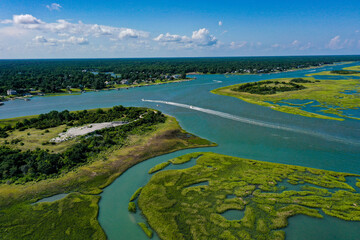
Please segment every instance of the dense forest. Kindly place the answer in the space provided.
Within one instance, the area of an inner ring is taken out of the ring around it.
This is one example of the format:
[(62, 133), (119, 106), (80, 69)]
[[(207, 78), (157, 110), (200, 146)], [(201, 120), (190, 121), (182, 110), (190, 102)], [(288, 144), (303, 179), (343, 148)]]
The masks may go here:
[(69, 126), (75, 126), (92, 123), (121, 120), (130, 122), (121, 126), (99, 130), (92, 134), (85, 136), (79, 137), (79, 141), (72, 145), (62, 153), (50, 153), (49, 151), (39, 148), (33, 151), (29, 150), (25, 151), (21, 151), (19, 147), (12, 147), (21, 144), (21, 140), (17, 141), (8, 142), (0, 147), (0, 182), (24, 182), (44, 179), (55, 176), (87, 162), (101, 152), (106, 150), (115, 145), (120, 147), (124, 144), (127, 137), (132, 134), (141, 134), (148, 131), (158, 123), (164, 122), (166, 118), (161, 112), (157, 112), (143, 108), (115, 106), (113, 108), (106, 110), (70, 112), (66, 111), (61, 112), (53, 111), (47, 114), (42, 114), (37, 117), (19, 122), (14, 126), (7, 126), (1, 129), (3, 139), (15, 129), (22, 130), (30, 128), (45, 129), (65, 124)]
[(360, 61), (360, 56), (300, 56), (296, 57), (237, 57), (215, 58), (160, 58), (138, 59), (88, 59), (56, 60), (0, 60), (0, 95), (5, 95), (8, 89), (15, 89), (19, 94), (25, 93), (32, 89), (48, 93), (54, 93), (67, 88), (79, 88), (102, 89), (106, 87), (106, 82), (111, 82), (120, 83), (120, 81), (126, 79), (129, 83), (147, 81), (153, 81), (156, 79), (165, 79), (177, 74), (183, 76), (187, 73), (195, 72), (215, 74), (234, 73), (265, 73), (285, 71), (291, 69), (303, 68), (343, 61)]
[(302, 85), (298, 84), (299, 83), (313, 83), (312, 81), (300, 78), (293, 78), (295, 79), (291, 79), (289, 82), (281, 81), (275, 81), (271, 80), (251, 83), (248, 83), (242, 84), (237, 87), (232, 89), (233, 91), (242, 92), (248, 92), (246, 93), (265, 95), (275, 94), (278, 92), (294, 91), (299, 90), (305, 89), (306, 87)]

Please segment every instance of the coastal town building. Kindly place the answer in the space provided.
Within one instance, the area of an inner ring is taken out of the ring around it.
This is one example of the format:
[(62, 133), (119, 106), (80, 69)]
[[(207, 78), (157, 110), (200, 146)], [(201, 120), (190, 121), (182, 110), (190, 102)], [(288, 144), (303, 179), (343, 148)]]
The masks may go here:
[(7, 89), (7, 95), (16, 95), (17, 94), (16, 90), (9, 89), (8, 91)]

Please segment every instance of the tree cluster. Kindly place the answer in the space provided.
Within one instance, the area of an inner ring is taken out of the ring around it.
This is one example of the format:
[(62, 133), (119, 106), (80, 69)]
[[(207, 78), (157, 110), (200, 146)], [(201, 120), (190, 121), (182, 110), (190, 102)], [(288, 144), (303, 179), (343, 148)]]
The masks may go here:
[(360, 74), (360, 72), (356, 71), (344, 70), (335, 70), (331, 71), (331, 73), (336, 74)]
[(271, 80), (258, 82), (241, 84), (241, 85), (236, 87), (232, 89), (233, 91), (242, 92), (248, 92), (246, 93), (265, 95), (275, 94), (278, 92), (294, 91), (299, 90), (305, 89), (306, 87), (302, 85), (296, 84), (297, 83), (310, 83), (313, 81), (306, 80), (299, 78), (295, 78), (297, 79), (293, 79), (288, 82), (273, 81)]
[[(98, 110), (94, 112), (88, 111), (83, 111), (75, 113), (64, 111), (60, 113), (52, 112), (40, 116), (35, 120), (23, 121), (21, 128), (38, 128), (44, 123), (51, 122), (48, 126), (53, 126), (53, 124), (64, 124), (68, 121), (70, 122), (75, 120), (75, 124), (80, 124), (92, 122), (98, 122), (115, 120), (120, 117), (123, 119), (134, 120), (128, 124), (116, 127), (99, 130), (89, 135), (80, 137), (78, 142), (70, 147), (63, 153), (51, 153), (47, 150), (40, 149), (23, 151), (5, 145), (0, 147), (0, 182), (10, 181), (11, 182), (23, 182), (44, 179), (55, 176), (63, 172), (66, 172), (80, 165), (88, 162), (99, 153), (107, 150), (113, 146), (122, 147), (128, 135), (137, 134), (142, 134), (152, 129), (157, 124), (165, 121), (166, 117), (160, 112), (156, 112), (140, 108), (126, 108), (118, 106), (108, 110)], [(67, 117), (69, 120), (63, 120)]]

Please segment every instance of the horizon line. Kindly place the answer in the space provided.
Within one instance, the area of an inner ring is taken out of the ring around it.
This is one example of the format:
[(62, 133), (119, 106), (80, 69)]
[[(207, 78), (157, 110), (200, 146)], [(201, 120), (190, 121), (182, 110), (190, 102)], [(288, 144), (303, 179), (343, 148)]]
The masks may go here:
[(281, 57), (328, 57), (355, 56), (353, 57), (359, 56), (360, 58), (360, 54), (327, 54), (313, 55), (309, 54), (311, 55), (270, 55), (248, 56), (218, 56), (186, 57), (133, 57), (111, 57), (107, 58), (105, 57), (101, 57), (75, 58), (77, 57), (71, 58), (4, 58), (0, 59), (0, 61), (22, 60), (81, 60), (110, 59), (181, 59), (202, 58), (260, 58)]

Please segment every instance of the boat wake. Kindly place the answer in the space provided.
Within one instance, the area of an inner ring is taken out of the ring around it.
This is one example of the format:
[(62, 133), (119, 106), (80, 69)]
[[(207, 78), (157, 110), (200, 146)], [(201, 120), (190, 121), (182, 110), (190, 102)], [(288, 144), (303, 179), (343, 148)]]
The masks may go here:
[(209, 114), (236, 121), (258, 126), (282, 130), (305, 134), (316, 137), (322, 138), (327, 140), (339, 142), (347, 144), (360, 145), (360, 142), (334, 136), (313, 131), (301, 129), (294, 127), (285, 126), (271, 123), (263, 121), (251, 119), (230, 114), (218, 111), (194, 106), (185, 104), (166, 101), (158, 100), (150, 100), (142, 99), (142, 101), (147, 102), (157, 103), (170, 105), (202, 112)]

